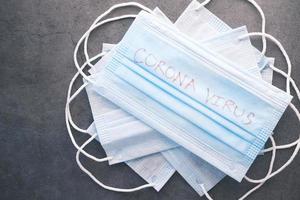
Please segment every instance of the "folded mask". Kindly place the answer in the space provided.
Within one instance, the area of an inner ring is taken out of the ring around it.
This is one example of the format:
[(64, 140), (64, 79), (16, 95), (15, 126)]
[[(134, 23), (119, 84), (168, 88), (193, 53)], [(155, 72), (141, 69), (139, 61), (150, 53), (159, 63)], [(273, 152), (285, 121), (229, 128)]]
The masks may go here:
[(100, 94), (158, 131), (235, 179), (240, 181), (243, 177), (274, 128), (291, 99), (289, 95), (267, 83), (256, 78), (253, 75), (236, 70), (238, 66), (226, 59), (210, 51), (203, 46), (195, 43), (175, 28), (165, 23), (149, 13), (141, 12), (117, 47), (112, 57), (102, 71), (90, 77), (95, 84), (93, 88)]
[[(216, 16), (203, 6), (200, 7), (200, 3), (196, 0), (193, 0), (184, 11), (177, 20), (175, 24), (182, 32), (187, 34), (191, 37), (197, 41), (208, 38), (206, 36), (213, 36), (223, 32), (231, 31), (231, 27), (229, 26), (223, 21)], [(272, 83), (269, 78), (272, 77), (273, 72), (268, 66), (269, 59), (264, 56), (262, 58), (261, 52), (254, 47), (252, 47), (256, 57), (257, 65), (260, 70), (267, 68), (269, 70), (265, 70), (263, 78), (268, 78), (264, 81), (269, 81), (269, 83)], [(253, 70), (257, 70), (257, 67), (254, 67)]]
[[(154, 154), (146, 157), (142, 157), (134, 160), (128, 161), (125, 163), (147, 182), (154, 185), (153, 188), (157, 191), (159, 191), (165, 184), (175, 172), (175, 169), (166, 160), (161, 154)], [(97, 132), (95, 127), (93, 123), (92, 123), (87, 130), (87, 132), (91, 135), (92, 135)], [(96, 137), (96, 140), (99, 141), (98, 137)]]

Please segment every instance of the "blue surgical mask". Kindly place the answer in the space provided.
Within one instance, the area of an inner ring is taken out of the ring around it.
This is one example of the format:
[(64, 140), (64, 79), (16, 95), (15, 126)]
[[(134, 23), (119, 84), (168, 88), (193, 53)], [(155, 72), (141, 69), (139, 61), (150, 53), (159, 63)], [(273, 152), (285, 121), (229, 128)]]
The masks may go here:
[[(177, 20), (175, 24), (182, 32), (187, 34), (194, 39), (198, 41), (201, 40), (206, 39), (208, 35), (212, 37), (221, 33), (227, 32), (232, 29), (232, 28), (219, 18), (203, 6), (200, 7), (200, 3), (196, 0), (193, 0), (184, 11)], [(252, 46), (255, 56), (255, 60), (260, 70), (267, 68), (269, 69), (263, 72), (264, 74), (263, 78), (271, 84), (270, 77), (272, 77), (272, 70), (268, 67), (269, 58), (263, 56), (262, 58), (261, 52)], [(256, 70), (257, 68), (252, 69)]]
[[(150, 127), (123, 111), (113, 104), (92, 90), (90, 86), (86, 88), (95, 122), (101, 130), (98, 132), (99, 138), (103, 138), (102, 145), (108, 155), (113, 158), (110, 162), (111, 164), (128, 160), (126, 164), (135, 163), (140, 159), (129, 160), (143, 155), (152, 155), (143, 157), (144, 162), (157, 163), (152, 160), (152, 156), (158, 154), (157, 157), (161, 157), (161, 153), (151, 154), (153, 151), (162, 152), (162, 155), (170, 162), (173, 167), (187, 182), (202, 197), (203, 191), (199, 185), (203, 183), (208, 191), (212, 188), (226, 175), (211, 165), (181, 147), (174, 149), (177, 144), (166, 138), (161, 134), (157, 134), (153, 129), (149, 131)], [(236, 39), (247, 32), (244, 27), (223, 34), (219, 37), (211, 38), (206, 41), (202, 41), (208, 48), (212, 48), (217, 52), (224, 52), (226, 56), (230, 59), (236, 52), (232, 50), (238, 48), (240, 59), (245, 65), (240, 65), (250, 68), (252, 67), (251, 50), (246, 46), (250, 46), (249, 38), (239, 42)], [(100, 64), (105, 65), (106, 56), (102, 61), (97, 64), (91, 71), (91, 74), (101, 70)], [(103, 52), (109, 52), (115, 46), (110, 44), (103, 44)], [(144, 175), (144, 171), (141, 172), (131, 167), (142, 177), (150, 177)], [(223, 50), (228, 48), (231, 54)], [(153, 180), (148, 178), (143, 178), (146, 180)], [(163, 151), (166, 149), (172, 149), (168, 151)], [(155, 172), (151, 177), (157, 175)], [(158, 164), (165, 166), (163, 163)], [(160, 159), (161, 163), (164, 160)], [(161, 183), (164, 181), (158, 181)]]
[[(176, 147), (178, 145), (132, 116), (125, 112), (109, 101), (98, 95), (91, 88), (91, 86), (87, 86), (86, 88), (93, 114), (96, 126), (97, 126), (99, 137), (108, 156), (114, 158), (108, 162), (111, 164), (122, 162), (154, 153), (159, 152)], [(202, 44), (208, 48), (212, 48), (225, 57), (234, 59), (235, 53), (240, 59), (236, 63), (236, 64), (245, 68), (240, 70), (249, 70), (250, 73), (253, 68), (253, 56), (251, 56), (252, 51), (249, 38), (239, 42), (237, 41), (240, 36), (244, 35), (248, 32), (244, 26), (224, 34), (223, 34), (218, 37), (211, 38), (206, 41), (202, 41)], [(89, 73), (95, 73), (100, 71), (106, 63), (109, 56), (108, 55), (101, 59)], [(115, 46), (111, 44), (103, 44), (103, 52), (108, 52)], [(229, 52), (224, 51), (226, 48)]]
[[(113, 57), (101, 73), (90, 76), (96, 83), (96, 91), (100, 94), (143, 121), (150, 126), (237, 180), (241, 180), (277, 123), (289, 102), (292, 98), (280, 90), (250, 75), (236, 70), (233, 63), (221, 57), (198, 45), (172, 27), (166, 24), (149, 14), (141, 12), (123, 39), (119, 44)], [(165, 49), (162, 53), (159, 49)]]
[[(146, 181), (151, 184), (153, 184), (153, 188), (157, 191), (158, 191), (162, 188), (175, 172), (175, 170), (169, 162), (159, 153), (155, 154), (153, 154), (146, 157), (143, 157), (125, 162), (128, 166), (132, 169), (140, 176)], [(94, 123), (92, 123), (87, 130), (87, 132), (91, 135), (92, 135), (97, 132)], [(96, 137), (96, 140), (99, 141), (99, 137)]]

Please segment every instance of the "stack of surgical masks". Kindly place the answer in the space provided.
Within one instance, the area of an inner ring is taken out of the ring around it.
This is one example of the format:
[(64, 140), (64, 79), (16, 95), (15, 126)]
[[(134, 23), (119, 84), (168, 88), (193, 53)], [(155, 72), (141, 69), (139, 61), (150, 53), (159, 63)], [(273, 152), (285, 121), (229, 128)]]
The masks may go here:
[[(291, 93), (279, 89), (272, 85), (272, 77), (274, 68), (274, 58), (268, 58), (251, 44), (246, 26), (231, 28), (197, 1), (192, 1), (174, 24), (157, 7), (153, 11), (137, 3), (126, 3), (112, 7), (97, 19), (79, 41), (74, 53), (74, 59), (78, 72), (71, 81), (66, 108), (66, 123), (72, 141), (77, 149), (76, 159), (79, 167), (98, 184), (106, 189), (121, 192), (131, 192), (150, 187), (158, 191), (165, 185), (175, 172), (179, 173), (183, 178), (200, 196), (205, 195), (211, 199), (207, 192), (225, 177), (229, 176), (239, 182), (243, 179), (256, 158), (263, 152), (276, 151), (276, 147), (263, 151), (266, 141), (270, 138), (275, 127), (292, 99)], [(145, 185), (130, 189), (115, 188), (102, 183), (80, 163), (80, 153), (98, 162), (107, 162), (112, 165), (124, 162), (146, 181)], [(102, 25), (117, 20), (134, 17), (134, 21), (118, 44), (104, 43), (100, 54), (90, 58), (87, 49), (88, 39), (91, 32)], [(81, 90), (86, 90), (94, 121), (87, 129), (81, 129), (73, 122), (69, 109), (69, 104)], [(125, 15), (113, 18), (102, 19), (113, 10), (125, 6), (137, 6), (143, 10), (136, 15)], [(106, 158), (96, 158), (83, 149), (95, 138), (106, 152)], [(90, 134), (90, 138), (81, 146), (77, 145), (71, 131), (71, 126), (78, 131)], [(77, 60), (77, 53), (81, 43), (83, 43), (86, 61), (81, 67)], [(80, 74), (83, 78), (83, 85), (71, 96), (73, 82)], [(255, 181), (260, 185), (275, 174), (270, 170), (264, 179)], [(290, 74), (282, 73), (287, 79), (288, 88), (291, 80)], [(272, 36), (262, 33), (263, 39), (268, 36), (273, 40)], [(89, 66), (88, 75), (82, 71)]]

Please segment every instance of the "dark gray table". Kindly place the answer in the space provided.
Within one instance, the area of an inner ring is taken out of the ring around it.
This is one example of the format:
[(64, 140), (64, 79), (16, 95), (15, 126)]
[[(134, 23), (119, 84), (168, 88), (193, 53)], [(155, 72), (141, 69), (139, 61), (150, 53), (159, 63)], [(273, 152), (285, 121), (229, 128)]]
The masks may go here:
[[(72, 145), (66, 131), (64, 113), (67, 87), (71, 78), (76, 71), (73, 64), (72, 57), (75, 44), (96, 17), (115, 3), (124, 2), (120, 0), (107, 1), (91, 0), (85, 1), (81, 0), (69, 1), (50, 0), (46, 1), (34, 0), (11, 0), (1, 1), (0, 10), (0, 127), (0, 199), (111, 199), (198, 199), (199, 197), (187, 183), (176, 173), (162, 190), (158, 193), (152, 189), (126, 194), (111, 192), (99, 187), (80, 171), (75, 162), (75, 149)], [(300, 1), (296, 0), (285, 1), (277, 0), (258, 0), (266, 14), (267, 22), (267, 31), (273, 35), (281, 41), (289, 54), (293, 65), (293, 78), (300, 84), (299, 54), (300, 50)], [(294, 162), (282, 173), (269, 181), (258, 191), (248, 199), (300, 200), (300, 160), (298, 155)], [(244, 0), (215, 0), (206, 7), (234, 27), (246, 24), (250, 32), (260, 30), (260, 17), (254, 8)], [(109, 166), (105, 163), (98, 164), (83, 158), (85, 165), (107, 184), (119, 187), (132, 187), (145, 183), (129, 167), (124, 164)], [(106, 26), (93, 34), (91, 41), (91, 52), (95, 53), (100, 50), (102, 42), (117, 42), (122, 36), (130, 24), (130, 20), (125, 20)], [(254, 186), (244, 181), (241, 184), (227, 177), (209, 193), (217, 200), (224, 199), (236, 199)], [(276, 129), (276, 140), (279, 145), (292, 141), (298, 137), (299, 129), (295, 115), (289, 109), (286, 113)], [(189, 0), (153, 1), (140, 0), (140, 2), (151, 8), (158, 6), (174, 21), (190, 2)], [(82, 127), (86, 127), (93, 121), (85, 92), (72, 105), (72, 110), (75, 121)], [(266, 173), (270, 155), (258, 158), (249, 173), (251, 177), (262, 178)], [(286, 65), (280, 52), (272, 43), (268, 43), (268, 51), (267, 55), (276, 57), (276, 66), (286, 70)], [(86, 149), (100, 157), (105, 155), (100, 146), (95, 141)], [(278, 152), (277, 167), (287, 160), (292, 150)], [(279, 76), (275, 75), (275, 85), (284, 89), (285, 80)], [(137, 9), (122, 9), (114, 14), (137, 12)], [(77, 142), (83, 142), (88, 136), (76, 134)], [(261, 48), (260, 39), (254, 39), (254, 44)], [(77, 87), (81, 84), (81, 80), (77, 80)], [(295, 104), (300, 108), (299, 103)]]

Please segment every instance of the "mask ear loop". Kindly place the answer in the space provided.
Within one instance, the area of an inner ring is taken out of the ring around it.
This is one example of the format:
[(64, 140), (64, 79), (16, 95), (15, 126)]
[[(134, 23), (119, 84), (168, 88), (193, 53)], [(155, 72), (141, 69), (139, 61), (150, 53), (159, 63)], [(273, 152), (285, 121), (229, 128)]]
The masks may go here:
[[(86, 129), (82, 129), (77, 126), (74, 122), (71, 115), (69, 105), (73, 100), (76, 95), (73, 94), (72, 97), (70, 97), (71, 95), (72, 88), (75, 81), (78, 77), (80, 75), (78, 71), (74, 76), (70, 82), (68, 90), (67, 99), (69, 99), (69, 102), (67, 102), (66, 109), (67, 114), (68, 118), (68, 120), (74, 129), (78, 131), (83, 133), (87, 133), (87, 131)], [(91, 62), (100, 58), (104, 55), (105, 55), (105, 53), (101, 53), (97, 55), (90, 59)], [(83, 69), (87, 66), (87, 62), (85, 62), (81, 68)], [(73, 138), (72, 136), (71, 139)]]
[[(70, 102), (75, 99), (75, 97), (90, 83), (84, 83), (78, 90), (77, 89), (71, 97), (70, 93), (75, 79), (78, 77), (79, 73), (77, 72), (70, 83), (67, 100), (66, 108), (65, 113), (66, 111), (66, 123), (68, 131), (74, 146), (78, 149), (77, 153), (76, 154), (76, 161), (81, 170), (87, 174), (93, 180), (100, 186), (108, 190), (114, 191), (117, 192), (132, 192), (140, 190), (145, 188), (152, 187), (155, 185), (153, 184), (146, 184), (138, 187), (127, 189), (117, 188), (109, 186), (106, 185), (101, 182), (90, 172), (82, 165), (79, 158), (80, 152), (81, 152), (86, 156), (97, 162), (104, 162), (112, 159), (112, 157), (101, 158), (101, 159), (97, 158), (83, 150), (85, 146), (89, 144), (94, 138), (96, 138), (97, 134), (93, 134), (81, 147), (78, 147), (77, 143), (76, 143), (69, 125), (68, 120), (68, 116), (70, 116), (70, 112), (69, 107)], [(94, 60), (102, 55), (103, 54), (99, 54), (91, 59), (95, 59)], [(86, 65), (87, 61), (81, 68), (83, 69), (87, 64)]]
[[(88, 65), (90, 64), (91, 67), (93, 67), (93, 63), (92, 65), (91, 62), (103, 56), (106, 53), (101, 53), (88, 60), (84, 63), (82, 67), (79, 67), (79, 65), (77, 59), (77, 55), (79, 47), (83, 40), (84, 39), (89, 37), (90, 32), (91, 32), (98, 27), (107, 23), (123, 19), (132, 18), (136, 17), (136, 15), (124, 15), (117, 17), (109, 18), (98, 23), (97, 22), (101, 19), (107, 15), (112, 11), (117, 8), (129, 6), (135, 6), (140, 8), (149, 12), (153, 12), (151, 10), (147, 8), (140, 4), (133, 2), (127, 2), (129, 3), (118, 4), (113, 6), (104, 13), (97, 18), (93, 23), (86, 33), (82, 36), (80, 40), (78, 41), (74, 51), (74, 62), (77, 69), (79, 68), (78, 72), (75, 75), (72, 79), (69, 86), (68, 94), (68, 98), (70, 98), (72, 87), (75, 81), (79, 75), (80, 74), (89, 82), (95, 84), (97, 84), (89, 78), (84, 74), (82, 70)], [(74, 146), (78, 149), (79, 149), (79, 147), (76, 142), (74, 138), (70, 128), (68, 122), (69, 121), (73, 128), (78, 131), (83, 133), (87, 133), (87, 131), (88, 130), (79, 128), (74, 122), (70, 113), (69, 103), (74, 99), (72, 98), (71, 97), (71, 101), (67, 102), (65, 110), (66, 114), (66, 122), (69, 135)], [(99, 159), (91, 155), (84, 151), (82, 151), (83, 154), (88, 157), (96, 161), (99, 161)], [(87, 42), (85, 48), (87, 52)]]
[(199, 4), (199, 6), (195, 9), (196, 11), (200, 10), (200, 9), (208, 4), (211, 0), (204, 0), (203, 2)]
[(136, 18), (137, 15), (122, 15), (122, 16), (111, 18), (109, 19), (111, 20), (104, 20), (98, 23), (92, 25), (88, 31), (85, 33), (87, 33), (84, 39), (84, 53), (87, 64), (92, 68), (95, 66), (90, 62), (90, 58), (88, 52), (88, 40), (92, 31), (93, 31), (97, 28), (105, 24), (110, 22), (119, 20), (123, 19)]
[[(87, 41), (89, 37), (91, 32), (98, 27), (100, 27), (100, 26), (110, 22), (119, 20), (131, 18), (135, 18), (137, 16), (135, 15), (122, 15), (122, 16), (110, 18), (107, 19), (98, 23), (94, 23), (93, 24), (85, 34), (86, 35), (85, 40), (84, 47), (86, 59), (87, 59), (85, 63), (83, 68), (87, 65), (89, 65), (92, 69), (94, 66), (91, 62), (101, 57), (106, 54), (104, 52), (100, 54), (99, 54), (91, 59), (90, 60), (89, 56), (87, 52)], [(68, 112), (69, 121), (74, 129), (75, 129), (80, 132), (86, 133), (86, 130), (79, 128), (73, 121), (70, 112)], [(79, 74), (72, 80), (74, 82), (76, 78), (77, 78)], [(79, 44), (80, 47), (81, 42), (78, 42), (77, 45)], [(78, 64), (77, 60), (75, 61), (74, 59), (74, 62)], [(74, 49), (74, 54), (78, 55), (77, 54), (77, 51), (76, 54)], [(98, 20), (94, 21), (96, 22)], [(80, 71), (77, 72), (80, 73)], [(85, 80), (87, 80), (86, 77)], [(82, 73), (82, 68), (81, 71)]]
[[(75, 147), (76, 149), (80, 149), (79, 145), (76, 142), (71, 129), (69, 122), (70, 121), (69, 116), (71, 116), (70, 112), (69, 107), (70, 102), (78, 95), (80, 91), (82, 91), (86, 84), (85, 84), (82, 86), (71, 96), (71, 92), (74, 82), (79, 75), (79, 72), (77, 72), (72, 79), (69, 86), (67, 96), (67, 100), (65, 108), (65, 121), (66, 125), (71, 141)], [(107, 157), (109, 158), (102, 158), (100, 159), (93, 156), (83, 150), (81, 152), (86, 156), (93, 160), (98, 161), (96, 162), (106, 161), (113, 158)], [(95, 60), (103, 55), (104, 54), (99, 54), (95, 56), (90, 60)], [(84, 133), (87, 133), (87, 130), (83, 130), (82, 128), (82, 131), (80, 129), (79, 131)], [(83, 69), (87, 65), (86, 63), (80, 68)]]
[[(116, 17), (104, 20), (97, 24), (97, 22), (103, 18), (107, 15), (114, 10), (118, 8), (124, 7), (131, 6), (137, 7), (150, 13), (153, 13), (153, 11), (146, 7), (138, 3), (134, 2), (129, 2), (127, 3), (123, 3), (115, 5), (110, 8), (101, 15), (96, 19), (88, 30), (79, 40), (76, 45), (75, 48), (73, 56), (75, 66), (80, 74), (82, 75), (84, 79), (93, 84), (96, 84), (96, 82), (89, 78), (80, 68), (79, 63), (78, 65), (77, 55), (79, 48), (79, 47), (88, 34), (95, 28), (107, 23), (110, 22), (126, 18), (128, 18), (128, 14), (127, 16), (124, 16)], [(90, 63), (89, 64), (90, 66), (94, 66)], [(133, 15), (130, 15), (130, 17), (133, 17)]]
[[(274, 71), (285, 77), (285, 78), (289, 80), (289, 81), (292, 85), (293, 89), (294, 89), (299, 100), (300, 100), (300, 92), (294, 80), (290, 77), (284, 72), (283, 71), (278, 69), (279, 68), (274, 67), (274, 65), (269, 65), (270, 68)], [(293, 147), (299, 143), (300, 141), (300, 136), (299, 139), (295, 140), (295, 141), (288, 144), (282, 145), (280, 145), (276, 146), (276, 149), (280, 150), (287, 149)], [(266, 153), (272, 151), (273, 146), (269, 148), (267, 148), (261, 151), (262, 153)]]
[[(293, 153), (287, 162), (280, 167), (280, 168), (273, 172), (272, 172), (275, 159), (276, 147), (276, 145), (273, 137), (271, 136), (270, 138), (272, 142), (272, 148), (270, 148), (273, 152), (268, 173), (266, 177), (262, 179), (257, 180), (251, 179), (246, 176), (245, 177), (246, 180), (252, 183), (258, 183), (258, 185), (253, 188), (240, 198), (240, 200), (244, 199), (262, 186), (266, 181), (279, 173), (285, 169), (294, 159), (298, 153), (300, 148), (300, 136), (299, 134), (299, 139), (294, 142), (290, 144), (284, 145), (279, 146), (279, 149), (284, 149), (285, 147), (289, 147), (293, 144), (297, 144), (297, 145)], [(250, 33), (243, 36), (239, 39), (243, 39), (243, 37), (252, 36), (259, 36), (263, 35), (267, 38), (274, 42), (280, 49), (284, 56), (288, 65), (288, 69), (291, 69), (290, 64), (290, 60), (285, 50), (281, 44), (277, 39), (270, 35), (265, 33)], [(290, 76), (291, 75), (287, 74), (281, 70), (273, 66), (270, 67), (276, 72), (287, 78), (289, 84), (289, 82), (291, 82), (294, 89), (296, 91), (298, 100), (300, 101), (300, 93), (298, 88), (294, 81)], [(296, 115), (300, 123), (300, 114), (296, 107), (291, 103), (290, 102), (290, 107), (292, 108)], [(201, 187), (206, 197), (210, 200), (212, 200), (205, 188), (203, 184)]]
[[(276, 154), (276, 150), (275, 148), (276, 144), (274, 139), (273, 136), (270, 136), (270, 138), (272, 145), (273, 149), (272, 147), (272, 155), (271, 160), (268, 171), (267, 175), (270, 174), (271, 174), (275, 160)], [(254, 188), (247, 192), (243, 197), (239, 198), (239, 200), (245, 199), (248, 196), (253, 192), (262, 186), (265, 182), (261, 183)], [(205, 188), (204, 184), (201, 184), (200, 186), (204, 194), (208, 200), (213, 200), (213, 199), (209, 194), (207, 190)]]
[(204, 194), (208, 200), (213, 200), (213, 199), (209, 194), (205, 188), (204, 184), (200, 184), (200, 186)]
[[(295, 91), (298, 98), (299, 100), (300, 98), (300, 92), (294, 80), (290, 77), (284, 72), (276, 68), (273, 64), (269, 64), (269, 67), (274, 71), (285, 77), (291, 83), (293, 88)], [(300, 143), (300, 138), (296, 140), (295, 141), (288, 144), (282, 145), (277, 145), (276, 148), (277, 150), (281, 150), (290, 148), (295, 146), (299, 141)], [(272, 151), (273, 146), (269, 148), (264, 149), (260, 152), (265, 153)]]
[[(271, 160), (270, 162), (268, 171), (266, 176), (268, 176), (272, 173), (273, 167), (275, 161), (276, 155), (276, 144), (274, 139), (273, 136), (270, 136), (270, 138), (272, 145), (272, 155)], [(264, 185), (265, 182), (261, 182), (263, 183), (260, 183), (256, 186), (250, 190), (245, 194), (241, 197), (240, 196), (239, 200), (243, 200), (245, 199), (251, 194), (255, 191), (257, 190)]]
[[(148, 11), (149, 12), (153, 12), (145, 7), (137, 3), (129, 2), (130, 3), (119, 4), (110, 8), (110, 9), (97, 18), (93, 24), (90, 28), (78, 42), (74, 51), (74, 61), (76, 68), (77, 66), (78, 71), (73, 78), (70, 84), (68, 94), (68, 100), (66, 106), (66, 121), (67, 127), (69, 134), (74, 146), (78, 149), (77, 154), (77, 158), (76, 156), (77, 163), (81, 169), (91, 177), (97, 184), (106, 189), (118, 192), (131, 192), (139, 190), (145, 188), (155, 186), (152, 184), (146, 184), (142, 186), (130, 189), (124, 189), (107, 186), (95, 178), (87, 169), (83, 167), (79, 160), (79, 153), (82, 152), (86, 156), (98, 162), (103, 162), (112, 159), (112, 157), (103, 158), (99, 159), (89, 154), (83, 150), (84, 147), (80, 148), (75, 141), (68, 122), (69, 121), (74, 128), (79, 131), (87, 133), (87, 130), (80, 129), (73, 121), (70, 112), (69, 107), (69, 103), (86, 87), (88, 83), (83, 84), (70, 98), (71, 89), (73, 84), (75, 80), (79, 74), (83, 75), (83, 74), (87, 77), (82, 71), (85, 66), (88, 65), (92, 66), (91, 61), (103, 56), (99, 54), (92, 58), (92, 59), (88, 59), (82, 67), (78, 68), (77, 55), (78, 49), (84, 37), (85, 41), (85, 55), (89, 58), (87, 52), (87, 40), (91, 31), (96, 28), (100, 26), (109, 22), (127, 18), (135, 18), (137, 15), (125, 15), (104, 20), (97, 24), (97, 20), (98, 21), (108, 14), (113, 10), (120, 7), (129, 6), (136, 6)], [(96, 137), (94, 134), (85, 144), (86, 145)]]
[[(300, 135), (296, 147), (293, 153), (287, 162), (280, 167), (280, 168), (273, 172), (269, 175), (262, 179), (257, 180), (251, 179), (246, 176), (245, 177), (246, 180), (252, 183), (260, 183), (264, 182), (269, 179), (276, 175), (286, 168), (293, 160), (297, 154), (300, 148)], [(251, 33), (244, 35), (247, 36), (260, 36), (264, 35), (267, 38), (274, 42), (279, 48), (283, 54), (285, 58), (288, 65), (288, 69), (291, 69), (291, 63), (288, 55), (285, 50), (281, 44), (277, 39), (270, 35), (265, 33), (261, 33), (253, 32), (255, 33)], [(300, 101), (300, 95), (299, 90), (297, 86), (290, 76), (289, 72), (288, 74), (287, 74), (281, 70), (278, 69), (273, 66), (272, 69), (276, 72), (280, 73), (282, 75), (287, 78), (289, 84), (291, 80), (291, 82), (294, 89), (296, 91), (298, 100)], [(300, 123), (300, 113), (292, 103), (291, 102), (289, 106), (292, 108), (296, 115)]]
[[(109, 14), (114, 10), (118, 8), (125, 7), (137, 7), (141, 9), (150, 13), (152, 13), (154, 12), (150, 9), (146, 7), (141, 4), (134, 2), (128, 2), (126, 3), (116, 4), (110, 8), (102, 14), (94, 21), (90, 27), (91, 30), (97, 28), (97, 25), (99, 21)], [(84, 47), (84, 53), (89, 66), (92, 67), (93, 67), (93, 63), (92, 65), (89, 61), (90, 60), (89, 57), (87, 49), (87, 44), (90, 33), (90, 32), (85, 36)], [(116, 17), (115, 20), (117, 20), (127, 18), (134, 18), (137, 16), (135, 15), (123, 15), (119, 17)]]
[[(246, 0), (254, 6), (259, 13), (261, 17), (262, 23), (261, 32), (264, 33), (265, 33), (266, 29), (266, 21), (264, 13), (260, 6), (253, 0)], [(266, 39), (264, 35), (262, 35), (262, 43), (261, 60), (265, 55), (267, 47)], [(199, 5), (195, 10), (198, 11), (212, 0), (206, 0), (200, 4)], [(260, 71), (264, 69), (262, 68), (260, 68)], [(290, 90), (289, 88), (288, 91)]]
[[(254, 1), (256, 0), (246, 0), (254, 6), (259, 13), (261, 17), (262, 21), (262, 27), (261, 32), (264, 33), (265, 33), (266, 25), (266, 21), (264, 13), (260, 6)], [(263, 43), (262, 52), (262, 58), (265, 55), (267, 46), (266, 44), (266, 40), (265, 36), (262, 35), (262, 45)], [(199, 6), (194, 10), (198, 11), (203, 7), (208, 4), (211, 0), (206, 0), (199, 4)]]
[[(246, 0), (254, 6), (259, 13), (261, 17), (262, 23), (261, 32), (264, 33), (266, 32), (266, 21), (264, 13), (260, 6), (258, 5), (256, 1), (252, 0)], [(263, 34), (262, 37), (262, 46), (263, 44), (262, 51), (262, 58), (265, 55), (267, 47), (266, 38)]]
[(96, 139), (97, 134), (94, 134), (83, 144), (77, 152), (76, 155), (76, 161), (80, 169), (84, 172), (96, 183), (103, 188), (111, 191), (120, 192), (132, 192), (140, 190), (147, 188), (152, 187), (155, 185), (153, 184), (146, 184), (138, 187), (127, 189), (111, 187), (112, 186), (108, 186), (99, 181), (91, 172), (84, 167), (80, 161), (79, 156), (80, 156), (80, 152), (84, 150), (82, 149), (89, 144), (95, 137)]
[[(254, 1), (256, 0), (246, 0), (250, 3), (257, 9), (261, 16), (262, 22), (262, 30), (260, 34), (261, 37), (262, 35), (262, 42), (263, 46), (262, 51), (262, 58), (266, 53), (267, 46), (266, 41), (266, 21), (264, 13), (260, 6)], [(286, 81), (286, 89), (288, 94), (290, 94), (290, 86), (288, 78)], [(288, 76), (291, 76), (291, 67), (290, 60), (288, 60)], [(259, 69), (261, 70), (264, 68)], [(284, 50), (283, 52), (285, 52)]]

